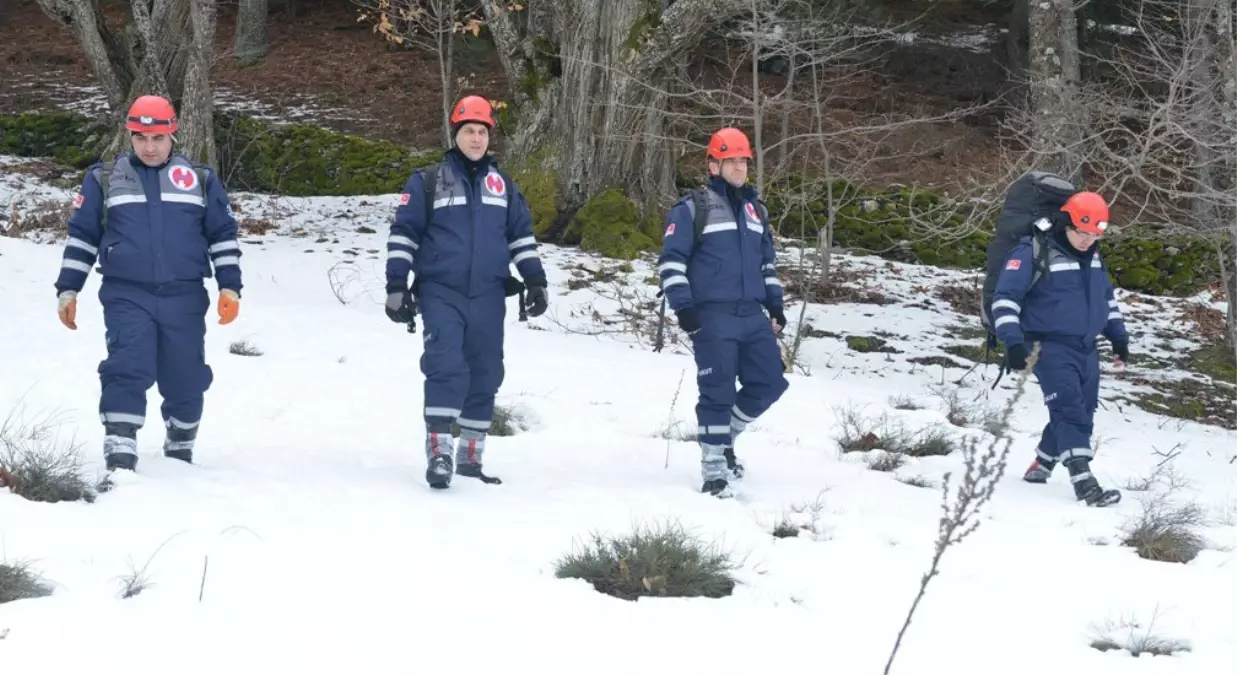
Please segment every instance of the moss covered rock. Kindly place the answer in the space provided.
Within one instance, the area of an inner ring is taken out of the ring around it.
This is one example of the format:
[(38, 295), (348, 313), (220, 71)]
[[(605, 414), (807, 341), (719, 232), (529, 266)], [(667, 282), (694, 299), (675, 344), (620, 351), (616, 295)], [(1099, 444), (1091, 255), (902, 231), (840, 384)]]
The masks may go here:
[[(274, 127), (255, 119), (218, 111), (214, 117), (219, 171), (230, 190), (277, 193), (294, 196), (341, 196), (398, 193), (415, 169), (441, 160), (441, 152), (414, 153), (393, 143), (369, 140), (308, 125)], [(84, 168), (99, 159), (96, 149), (108, 130), (99, 123), (74, 113), (30, 113), (16, 116), (0, 116), (0, 153), (29, 157), (51, 157), (78, 168)]]
[(621, 259), (633, 259), (641, 252), (655, 247), (655, 242), (640, 230), (641, 218), (636, 204), (617, 189), (608, 189), (591, 198), (576, 214), (568, 230), (568, 235), (578, 235), (581, 248), (607, 257)]
[(356, 136), (336, 133), (313, 125), (294, 125), (274, 127), (252, 118), (218, 112), (215, 117), (217, 147), (221, 174), (227, 178), (229, 189), (277, 193), (292, 196), (348, 196), (399, 192), (415, 169), (442, 161), (442, 152), (414, 153), (394, 143), (369, 140)]
[(51, 157), (64, 164), (78, 168), (85, 168), (98, 160), (98, 154), (91, 146), (97, 145), (106, 130), (102, 125), (78, 114), (70, 113), (27, 113), (19, 115), (0, 115), (0, 154), (28, 157)]
[(553, 169), (553, 148), (546, 147), (538, 150), (523, 162), (506, 167), (524, 198), (532, 215), (534, 233), (542, 239), (552, 228), (557, 218), (558, 212), (557, 208), (558, 190), (557, 176)]
[[(960, 209), (950, 200), (925, 190), (911, 188), (867, 189), (839, 179), (832, 184), (833, 204), (837, 204), (832, 242), (837, 247), (900, 261), (960, 269), (983, 269), (996, 221), (966, 233)], [(1100, 249), (1118, 288), (1159, 295), (1189, 295), (1219, 280), (1219, 272), (1215, 252), (1202, 240), (1181, 237), (1165, 238), (1144, 228), (1133, 227), (1108, 237)], [(829, 201), (824, 197), (806, 203), (795, 197), (803, 192), (804, 177), (792, 176), (772, 187), (767, 200), (773, 222), (781, 222), (780, 235), (814, 241), (829, 220)], [(809, 192), (820, 195), (824, 190), (817, 187)], [(923, 236), (923, 232), (940, 232), (934, 236)]]

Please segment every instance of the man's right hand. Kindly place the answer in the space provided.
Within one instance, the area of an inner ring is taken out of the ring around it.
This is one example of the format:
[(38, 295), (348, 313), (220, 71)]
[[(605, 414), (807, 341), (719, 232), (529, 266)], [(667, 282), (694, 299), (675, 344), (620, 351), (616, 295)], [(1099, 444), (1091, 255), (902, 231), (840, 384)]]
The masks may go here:
[(680, 329), (691, 335), (695, 334), (701, 327), (698, 310), (693, 307), (687, 307), (676, 312)]
[(1029, 356), (1029, 352), (1025, 344), (1021, 343), (1010, 345), (1006, 349), (1007, 362), (1007, 367), (1012, 371), (1023, 371), (1027, 366), (1027, 360)]
[(417, 306), (409, 291), (389, 293), (385, 305), (385, 311), (390, 320), (397, 323), (414, 324), (417, 311)]
[(72, 331), (78, 329), (75, 322), (76, 314), (76, 292), (72, 291), (64, 291), (58, 297), (58, 314), (60, 322)]

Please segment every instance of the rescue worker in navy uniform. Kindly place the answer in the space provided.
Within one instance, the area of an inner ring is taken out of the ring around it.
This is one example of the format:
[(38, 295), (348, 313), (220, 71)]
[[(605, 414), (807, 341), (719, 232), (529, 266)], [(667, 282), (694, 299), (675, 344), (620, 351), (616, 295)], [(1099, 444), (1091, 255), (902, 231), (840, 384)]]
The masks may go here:
[[(502, 481), (482, 472), (486, 437), (492, 423), (495, 396), (504, 378), (503, 351), (506, 289), (513, 281), (509, 269), (513, 263), (527, 288), (528, 316), (538, 317), (547, 310), (546, 275), (538, 255), (530, 211), (512, 180), (487, 153), (494, 121), (491, 103), (479, 96), (465, 96), (455, 106), (449, 118), (454, 144), (440, 164), (426, 170), (435, 172), (433, 202), (426, 204), (424, 172), (414, 172), (402, 192), (388, 240), (386, 313), (393, 322), (413, 324), (418, 311), (424, 320), (424, 350), (419, 364), (424, 377), (424, 417), (426, 428), (427, 481), (432, 488), (448, 489), (453, 473), (495, 484)], [(453, 454), (452, 424), (459, 424), (459, 443)], [(408, 285), (410, 271), (414, 277), (413, 290)]]
[(242, 287), (237, 224), (231, 212), (224, 186), (213, 172), (172, 151), (178, 120), (171, 102), (159, 96), (141, 96), (130, 106), (125, 127), (130, 132), (132, 149), (108, 163), (89, 167), (68, 222), (68, 238), (56, 287), (60, 322), (76, 331), (77, 298), (96, 259), (102, 279), (99, 292), (106, 330), (107, 356), (98, 369), (101, 385), (100, 415), (104, 426), (104, 452), (107, 469), (135, 470), (137, 462), (136, 433), (145, 423), (148, 389), (155, 383), (163, 399), (161, 413), (166, 431), (163, 455), (191, 463), (207, 390), (213, 381), (213, 372), (205, 362), (205, 317), (211, 303), (203, 279), (217, 276), (219, 324), (230, 324), (238, 315)]
[[(786, 326), (781, 283), (777, 276), (772, 233), (760, 217), (756, 189), (747, 184), (748, 162), (753, 156), (747, 136), (736, 128), (723, 128), (711, 136), (706, 156), (709, 173), (705, 222), (698, 245), (694, 241), (694, 203), (690, 195), (679, 201), (668, 213), (659, 270), (663, 290), (681, 328), (691, 336), (697, 368), (698, 401), (696, 411), (702, 458), (702, 492), (722, 497), (731, 495), (730, 481), (742, 477), (744, 469), (735, 456), (734, 442), (744, 428), (768, 410), (788, 389), (776, 334)], [(736, 393), (735, 377), (742, 386)]]
[(1120, 501), (1120, 491), (1103, 489), (1091, 471), (1093, 422), (1098, 400), (1100, 369), (1097, 336), (1107, 337), (1121, 365), (1129, 361), (1129, 338), (1108, 273), (1098, 252), (1099, 241), (1108, 226), (1109, 209), (1101, 195), (1086, 191), (1073, 194), (1053, 218), (1046, 240), (1048, 271), (1032, 286), (1034, 261), (1031, 237), (1025, 237), (1011, 251), (999, 277), (991, 306), (997, 338), (1005, 345), (1009, 370), (1024, 371), (1030, 351), (1029, 343), (1040, 342), (1040, 353), (1033, 371), (1039, 381), (1049, 414), (1034, 461), (1023, 476), (1025, 481), (1044, 484), (1059, 461), (1067, 467), (1077, 499), (1093, 506), (1106, 506)]

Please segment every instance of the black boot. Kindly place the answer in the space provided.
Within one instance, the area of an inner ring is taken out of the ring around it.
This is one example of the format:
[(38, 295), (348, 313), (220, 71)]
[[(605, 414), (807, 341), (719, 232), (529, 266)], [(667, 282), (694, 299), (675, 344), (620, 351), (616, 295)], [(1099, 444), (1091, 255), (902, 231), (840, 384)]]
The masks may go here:
[(163, 453), (166, 457), (192, 464), (193, 450), (198, 429), (197, 425), (188, 429), (179, 427), (168, 421), (166, 436), (163, 448)]
[(719, 479), (707, 480), (702, 484), (701, 492), (722, 498), (731, 496), (727, 480), (720, 478)]
[(455, 473), (462, 476), (478, 479), (487, 484), (503, 484), (500, 478), (483, 473), (482, 468), (480, 464), (458, 464)]
[(729, 446), (724, 449), (724, 455), (726, 459), (728, 469), (736, 480), (744, 478), (745, 473), (745, 469), (743, 465), (737, 461), (737, 458), (733, 447)]
[(136, 437), (138, 426), (134, 424), (109, 422), (104, 424), (105, 430), (104, 448), (105, 464), (108, 471), (113, 471), (119, 469), (135, 471), (138, 458), (136, 451)]
[(1120, 491), (1115, 489), (1107, 490), (1102, 488), (1090, 470), (1089, 460), (1082, 458), (1066, 460), (1066, 466), (1069, 472), (1077, 500), (1084, 501), (1090, 506), (1104, 507), (1118, 503), (1122, 497)]
[(432, 426), (427, 430), (426, 441), (426, 453), (427, 459), (426, 480), (430, 487), (436, 489), (447, 489), (450, 485), (454, 470), (454, 465), (451, 433), (449, 424), (437, 424)]

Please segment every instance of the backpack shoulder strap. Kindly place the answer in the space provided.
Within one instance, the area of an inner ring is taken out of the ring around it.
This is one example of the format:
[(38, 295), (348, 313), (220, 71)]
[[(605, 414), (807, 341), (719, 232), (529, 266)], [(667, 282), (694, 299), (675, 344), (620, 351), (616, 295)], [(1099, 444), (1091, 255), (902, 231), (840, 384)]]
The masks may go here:
[(1049, 274), (1048, 255), (1048, 247), (1044, 244), (1043, 234), (1039, 232), (1035, 232), (1032, 236), (1032, 248), (1033, 272), (1031, 281), (1028, 287), (1028, 291), (1043, 276)]
[(101, 230), (106, 232), (108, 220), (108, 209), (107, 202), (110, 185), (110, 176), (115, 164), (115, 160), (108, 160), (102, 163), (99, 182), (103, 198), (101, 221)]
[(706, 188), (699, 188), (692, 191), (693, 217), (693, 252), (698, 244), (705, 228), (707, 220), (707, 195)]
[(423, 176), (424, 197), (426, 216), (426, 227), (432, 219), (434, 208), (434, 201), (436, 193), (436, 185), (439, 167), (436, 165), (432, 167), (427, 167), (420, 170)]

